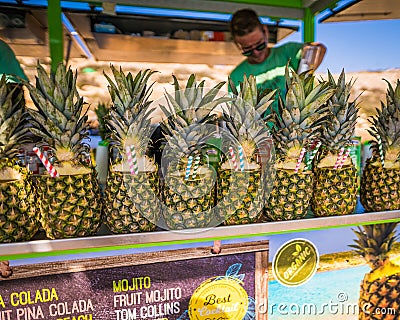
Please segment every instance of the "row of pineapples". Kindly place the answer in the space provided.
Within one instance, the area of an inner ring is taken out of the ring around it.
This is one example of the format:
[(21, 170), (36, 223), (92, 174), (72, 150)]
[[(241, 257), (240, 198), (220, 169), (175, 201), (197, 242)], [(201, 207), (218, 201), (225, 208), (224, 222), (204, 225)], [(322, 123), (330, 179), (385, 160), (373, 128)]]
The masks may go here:
[[(16, 99), (14, 90), (2, 78), (0, 88), (1, 216), (0, 241), (5, 242), (28, 240), (42, 227), (50, 239), (91, 235), (96, 233), (103, 219), (114, 234), (156, 230), (157, 225), (169, 229), (199, 228), (220, 225), (298, 219), (306, 216), (310, 206), (316, 216), (346, 214), (354, 212), (357, 191), (356, 170), (350, 158), (343, 155), (351, 142), (357, 117), (356, 101), (350, 101), (351, 81), (346, 83), (344, 71), (336, 82), (330, 73), (327, 81), (316, 80), (310, 72), (299, 74), (286, 69), (287, 94), (278, 101), (279, 110), (270, 108), (275, 92), (258, 92), (254, 77), (245, 78), (237, 90), (231, 83), (232, 97), (221, 93), (223, 82), (206, 91), (204, 80), (198, 84), (193, 74), (183, 88), (174, 76), (174, 94), (166, 93), (163, 101), (156, 103), (150, 101), (152, 86), (149, 81), (154, 71), (146, 70), (133, 75), (111, 67), (113, 78), (107, 76), (112, 105), (104, 121), (108, 131), (112, 156), (109, 173), (103, 197), (90, 158), (89, 146), (82, 141), (88, 136), (87, 115), (88, 108), (76, 88), (77, 74), (62, 64), (48, 74), (39, 63), (35, 85), (25, 82), (36, 108), (25, 110), (22, 106), (22, 92)], [(379, 142), (374, 147), (374, 155), (365, 168), (360, 198), (368, 211), (399, 209), (398, 140), (399, 131), (400, 83), (394, 89), (389, 85), (387, 101), (372, 119), (370, 132)], [(47, 174), (33, 178), (24, 168), (16, 165), (15, 157), (21, 144), (26, 142), (29, 132), (40, 139), (38, 146), (50, 145), (49, 160), (59, 174), (55, 178)], [(160, 107), (167, 118), (160, 124), (165, 138), (161, 168), (146, 154), (153, 130), (151, 119), (154, 109)], [(221, 142), (218, 147), (221, 161), (214, 167), (207, 162), (210, 139), (216, 135)], [(221, 113), (226, 127), (216, 126)], [(192, 160), (194, 164), (188, 172), (188, 163)], [(269, 116), (263, 117), (268, 109), (272, 109)], [(232, 149), (237, 161), (232, 157)]]

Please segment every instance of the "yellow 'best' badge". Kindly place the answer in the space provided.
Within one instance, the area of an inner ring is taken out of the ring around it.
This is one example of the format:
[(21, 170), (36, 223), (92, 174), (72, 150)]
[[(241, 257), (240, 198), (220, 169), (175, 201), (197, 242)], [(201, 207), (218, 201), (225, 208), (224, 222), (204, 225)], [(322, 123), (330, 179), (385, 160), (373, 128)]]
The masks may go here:
[(189, 316), (191, 320), (219, 319), (230, 320), (242, 320), (247, 312), (248, 306), (248, 297), (247, 293), (238, 281), (227, 277), (215, 280), (213, 279), (209, 279), (202, 283), (194, 292), (189, 302), (188, 310)]

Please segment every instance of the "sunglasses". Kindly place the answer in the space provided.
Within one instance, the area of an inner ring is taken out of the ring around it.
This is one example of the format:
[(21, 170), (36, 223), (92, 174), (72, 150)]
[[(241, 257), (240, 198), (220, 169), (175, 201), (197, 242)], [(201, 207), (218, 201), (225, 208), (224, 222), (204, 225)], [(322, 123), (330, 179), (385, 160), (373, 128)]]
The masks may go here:
[(266, 41), (264, 41), (264, 42), (255, 47), (255, 48), (248, 50), (242, 52), (242, 55), (247, 56), (251, 56), (253, 54), (254, 50), (260, 51), (265, 49), (267, 44), (266, 45)]

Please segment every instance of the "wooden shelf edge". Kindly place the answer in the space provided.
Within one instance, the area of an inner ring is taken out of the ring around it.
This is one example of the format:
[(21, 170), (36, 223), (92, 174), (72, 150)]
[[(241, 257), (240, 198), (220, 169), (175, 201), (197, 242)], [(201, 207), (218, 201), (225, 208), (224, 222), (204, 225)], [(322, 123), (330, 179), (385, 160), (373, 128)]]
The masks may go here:
[(117, 235), (101, 235), (83, 238), (60, 239), (54, 240), (37, 240), (15, 243), (6, 243), (0, 245), (0, 257), (20, 256), (29, 254), (48, 255), (57, 252), (67, 252), (84, 250), (88, 251), (103, 248), (104, 251), (147, 246), (153, 246), (193, 242), (210, 241), (218, 239), (228, 239), (261, 236), (283, 233), (343, 227), (396, 221), (400, 221), (400, 210), (377, 212), (338, 216), (314, 218), (297, 220), (261, 223), (244, 225), (222, 226), (206, 229), (189, 229), (181, 231), (162, 231)]

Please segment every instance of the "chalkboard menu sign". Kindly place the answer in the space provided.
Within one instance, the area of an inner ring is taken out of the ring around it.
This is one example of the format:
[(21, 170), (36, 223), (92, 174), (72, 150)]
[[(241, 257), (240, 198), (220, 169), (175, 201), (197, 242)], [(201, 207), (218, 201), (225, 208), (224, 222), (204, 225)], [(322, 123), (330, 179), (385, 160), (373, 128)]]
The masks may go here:
[(248, 243), (222, 246), (221, 254), (212, 254), (209, 247), (136, 254), (20, 266), (13, 268), (13, 275), (6, 280), (0, 282), (0, 320), (31, 320), (35, 319), (58, 320), (107, 320), (156, 319), (161, 320), (184, 319), (219, 320), (242, 319), (266, 319), (267, 296), (268, 270), (268, 241)]

